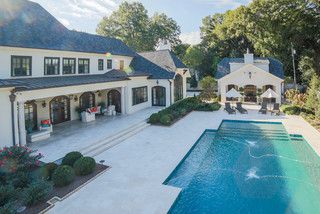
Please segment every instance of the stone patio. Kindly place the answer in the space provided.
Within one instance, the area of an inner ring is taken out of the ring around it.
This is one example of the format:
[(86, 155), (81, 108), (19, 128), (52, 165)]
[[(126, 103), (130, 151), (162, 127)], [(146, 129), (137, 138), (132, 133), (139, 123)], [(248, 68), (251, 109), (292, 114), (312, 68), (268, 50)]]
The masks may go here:
[(67, 153), (71, 151), (79, 151), (94, 144), (100, 140), (109, 136), (113, 135), (134, 125), (146, 120), (151, 114), (160, 110), (161, 109), (157, 107), (153, 107), (135, 113), (130, 115), (106, 116), (98, 116), (95, 121), (88, 123), (82, 123), (80, 120), (72, 121), (53, 126), (53, 132), (49, 139), (33, 143), (28, 145), (31, 149), (36, 150), (44, 155), (43, 161), (46, 162), (54, 161), (63, 157)]
[(220, 111), (208, 113), (204, 112), (193, 112), (170, 127), (166, 127), (150, 126), (139, 133), (96, 157), (96, 161), (105, 160), (112, 168), (104, 174), (65, 200), (56, 204), (56, 206), (48, 213), (115, 213), (119, 214), (124, 213), (144, 213), (148, 214), (157, 213), (167, 213), (180, 191), (179, 188), (167, 186), (162, 184), (200, 136), (205, 129), (217, 129), (223, 119), (267, 121), (279, 121), (283, 123), (289, 133), (303, 134), (304, 136), (319, 154), (320, 149), (319, 145), (320, 133), (314, 129), (300, 117), (280, 116), (262, 115), (258, 113), (256, 106), (244, 106), (249, 109), (249, 114), (245, 115), (238, 114), (234, 115), (229, 115), (221, 109)]

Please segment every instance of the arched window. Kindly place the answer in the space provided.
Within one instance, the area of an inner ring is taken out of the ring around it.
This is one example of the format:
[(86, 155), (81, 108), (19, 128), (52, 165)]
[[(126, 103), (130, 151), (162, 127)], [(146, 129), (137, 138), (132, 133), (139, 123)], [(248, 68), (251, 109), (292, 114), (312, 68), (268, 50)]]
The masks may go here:
[(29, 101), (24, 104), (25, 118), (25, 123), (26, 129), (29, 133), (30, 132), (34, 130), (37, 130), (37, 103), (36, 105), (35, 101)]
[(183, 97), (183, 79), (181, 75), (180, 74), (176, 74), (174, 81), (174, 100), (177, 101), (182, 99)]
[(166, 106), (166, 88), (161, 86), (156, 86), (152, 88), (152, 105), (155, 106)]
[(86, 92), (82, 94), (79, 99), (79, 103), (80, 109), (84, 110), (88, 108), (94, 107), (95, 105), (95, 94), (91, 92)]
[(58, 97), (54, 97), (50, 102), (50, 116), (52, 124), (57, 124), (71, 120), (70, 119), (70, 101), (68, 97), (66, 96), (60, 96)]

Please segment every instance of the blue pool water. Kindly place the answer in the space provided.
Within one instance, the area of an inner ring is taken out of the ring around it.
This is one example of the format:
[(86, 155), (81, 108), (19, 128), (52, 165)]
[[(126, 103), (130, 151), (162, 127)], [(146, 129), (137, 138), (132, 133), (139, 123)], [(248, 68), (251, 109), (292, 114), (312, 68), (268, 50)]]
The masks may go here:
[(183, 189), (168, 213), (255, 213), (320, 213), (320, 161), (317, 155), (300, 135), (288, 135), (283, 125), (279, 123), (245, 122), (237, 121), (223, 121), (217, 131), (206, 130), (193, 147), (164, 183), (173, 186)]

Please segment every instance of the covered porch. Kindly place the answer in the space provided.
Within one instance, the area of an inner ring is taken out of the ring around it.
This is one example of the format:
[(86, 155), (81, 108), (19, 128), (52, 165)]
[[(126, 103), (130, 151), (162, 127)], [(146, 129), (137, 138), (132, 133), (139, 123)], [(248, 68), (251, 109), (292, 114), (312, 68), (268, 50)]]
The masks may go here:
[[(83, 123), (87, 120), (81, 122), (80, 119), (83, 118), (82, 112), (91, 112), (92, 108), (94, 112), (89, 114), (94, 118), (89, 121), (93, 121), (96, 119), (99, 121), (104, 121), (100, 118), (114, 117), (115, 115), (126, 114), (127, 110), (126, 106), (127, 87), (125, 83), (120, 81), (106, 83), (92, 84), (63, 87), (34, 90), (21, 91), (17, 93), (17, 107), (16, 116), (17, 122), (16, 133), (18, 134), (19, 144), (24, 145), (31, 142), (44, 140), (51, 141), (47, 138), (52, 134), (52, 138), (59, 132), (55, 132), (56, 129), (61, 131), (61, 128), (68, 130), (68, 124), (76, 125), (75, 121), (79, 123), (78, 127), (90, 126), (89, 123)], [(113, 113), (109, 114), (107, 111), (110, 106), (112, 107)]]

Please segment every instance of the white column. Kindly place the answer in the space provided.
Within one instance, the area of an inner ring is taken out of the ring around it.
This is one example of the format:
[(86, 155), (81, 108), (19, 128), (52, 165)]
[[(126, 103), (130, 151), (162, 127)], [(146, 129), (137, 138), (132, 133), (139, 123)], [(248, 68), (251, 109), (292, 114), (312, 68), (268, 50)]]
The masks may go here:
[(19, 137), (19, 144), (23, 146), (26, 145), (26, 137), (25, 120), (24, 103), (25, 102), (19, 101), (18, 104), (18, 121)]
[(126, 113), (126, 104), (125, 99), (126, 95), (125, 91), (125, 87), (121, 87), (121, 112), (124, 116)]

